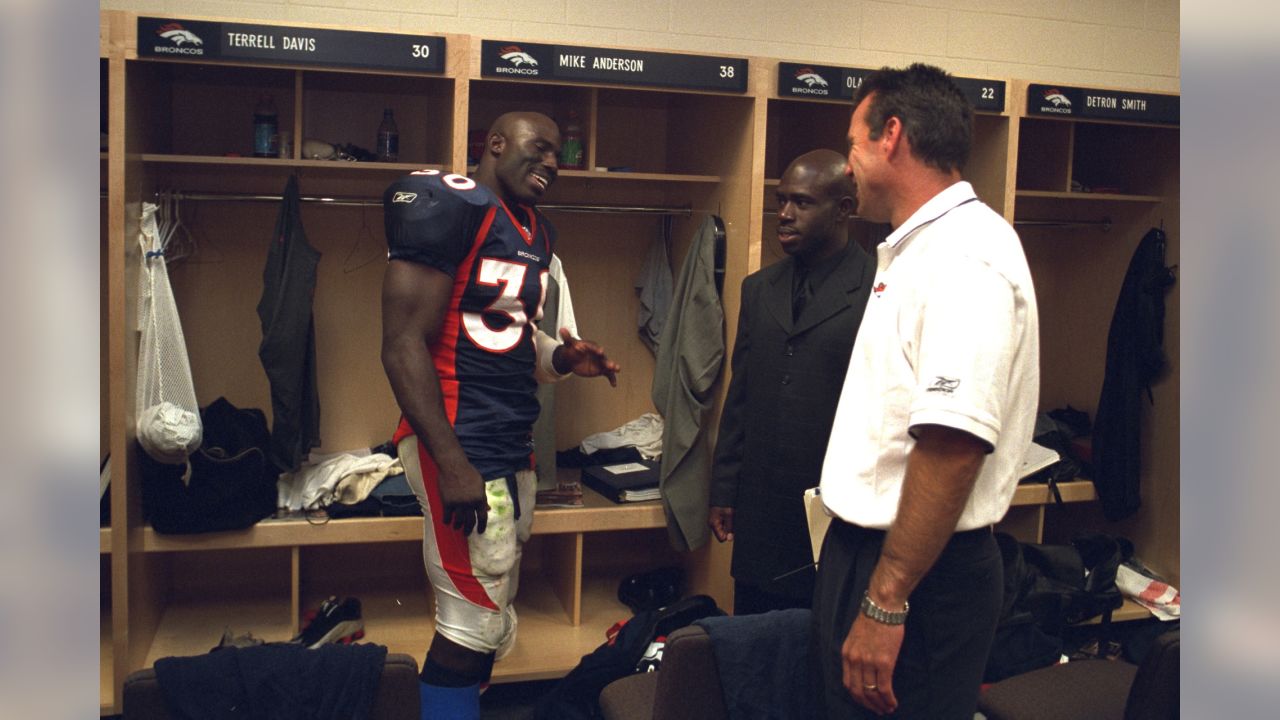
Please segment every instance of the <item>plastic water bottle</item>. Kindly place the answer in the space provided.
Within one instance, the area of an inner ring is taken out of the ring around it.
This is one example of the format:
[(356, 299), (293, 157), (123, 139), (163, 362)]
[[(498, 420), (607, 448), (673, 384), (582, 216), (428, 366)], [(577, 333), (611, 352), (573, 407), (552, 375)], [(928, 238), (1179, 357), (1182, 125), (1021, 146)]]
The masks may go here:
[(263, 94), (254, 110), (253, 123), (254, 136), (253, 153), (255, 157), (277, 157), (278, 149), (275, 145), (278, 141), (278, 117), (272, 96)]
[(386, 108), (377, 133), (376, 154), (378, 161), (393, 162), (398, 161), (398, 131), (391, 108)]
[(559, 167), (566, 169), (583, 169), (585, 162), (585, 150), (583, 142), (582, 127), (576, 112), (571, 110), (567, 121), (565, 125), (559, 159)]

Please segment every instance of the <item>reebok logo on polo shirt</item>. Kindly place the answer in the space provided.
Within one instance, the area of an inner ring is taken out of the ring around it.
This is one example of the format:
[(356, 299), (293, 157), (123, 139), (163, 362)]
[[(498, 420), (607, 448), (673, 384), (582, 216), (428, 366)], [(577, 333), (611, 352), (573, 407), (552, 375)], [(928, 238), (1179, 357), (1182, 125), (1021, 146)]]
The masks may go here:
[(960, 383), (959, 379), (948, 378), (943, 376), (937, 376), (933, 385), (926, 389), (926, 392), (936, 392), (951, 395), (958, 387)]

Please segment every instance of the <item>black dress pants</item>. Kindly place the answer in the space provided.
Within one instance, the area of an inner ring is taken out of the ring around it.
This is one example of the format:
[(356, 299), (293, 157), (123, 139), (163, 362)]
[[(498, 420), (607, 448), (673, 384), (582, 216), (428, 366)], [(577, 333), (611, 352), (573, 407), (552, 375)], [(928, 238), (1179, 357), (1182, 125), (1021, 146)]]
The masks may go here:
[(770, 592), (751, 584), (735, 582), (733, 615), (738, 616), (753, 614), (760, 614), (776, 610), (797, 609), (809, 609), (812, 605), (812, 597), (791, 597)]
[[(891, 717), (906, 720), (973, 720), (981, 681), (1001, 607), (1003, 581), (1001, 556), (990, 527), (954, 534), (935, 563), (909, 597), (910, 610), (905, 627), (904, 641), (893, 673), (893, 689), (900, 707)], [(855, 703), (842, 682), (841, 648), (860, 607), (862, 597), (881, 551), (886, 532), (847, 524), (834, 518), (821, 550), (813, 610), (813, 652), (822, 677), (823, 702), (828, 720), (879, 717)]]

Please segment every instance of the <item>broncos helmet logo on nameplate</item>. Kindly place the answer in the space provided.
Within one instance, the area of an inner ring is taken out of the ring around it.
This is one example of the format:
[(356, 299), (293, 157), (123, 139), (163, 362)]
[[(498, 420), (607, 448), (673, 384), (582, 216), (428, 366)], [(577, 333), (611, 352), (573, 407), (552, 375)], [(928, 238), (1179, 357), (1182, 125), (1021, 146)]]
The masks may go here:
[(513, 45), (502, 48), (500, 58), (509, 61), (515, 66), (528, 65), (537, 67), (539, 64), (537, 60), (517, 46)]
[(182, 26), (178, 23), (170, 23), (160, 27), (156, 30), (156, 34), (172, 42), (176, 45), (181, 46), (185, 44), (189, 44), (199, 46), (203, 45), (202, 39)]

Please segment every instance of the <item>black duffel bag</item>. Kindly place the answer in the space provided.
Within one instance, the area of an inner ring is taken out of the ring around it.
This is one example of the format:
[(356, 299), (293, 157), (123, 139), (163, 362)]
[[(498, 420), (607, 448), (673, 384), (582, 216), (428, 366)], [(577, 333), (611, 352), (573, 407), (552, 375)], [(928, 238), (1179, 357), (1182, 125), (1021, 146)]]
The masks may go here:
[(238, 409), (223, 397), (200, 410), (204, 436), (200, 448), (190, 456), (188, 464), (168, 464), (155, 461), (140, 446), (137, 453), (141, 475), (143, 513), (157, 532), (168, 534), (187, 534), (246, 528), (275, 513), (277, 501), (276, 470), (267, 460), (266, 451), (270, 436), (265, 415), (260, 409)]

